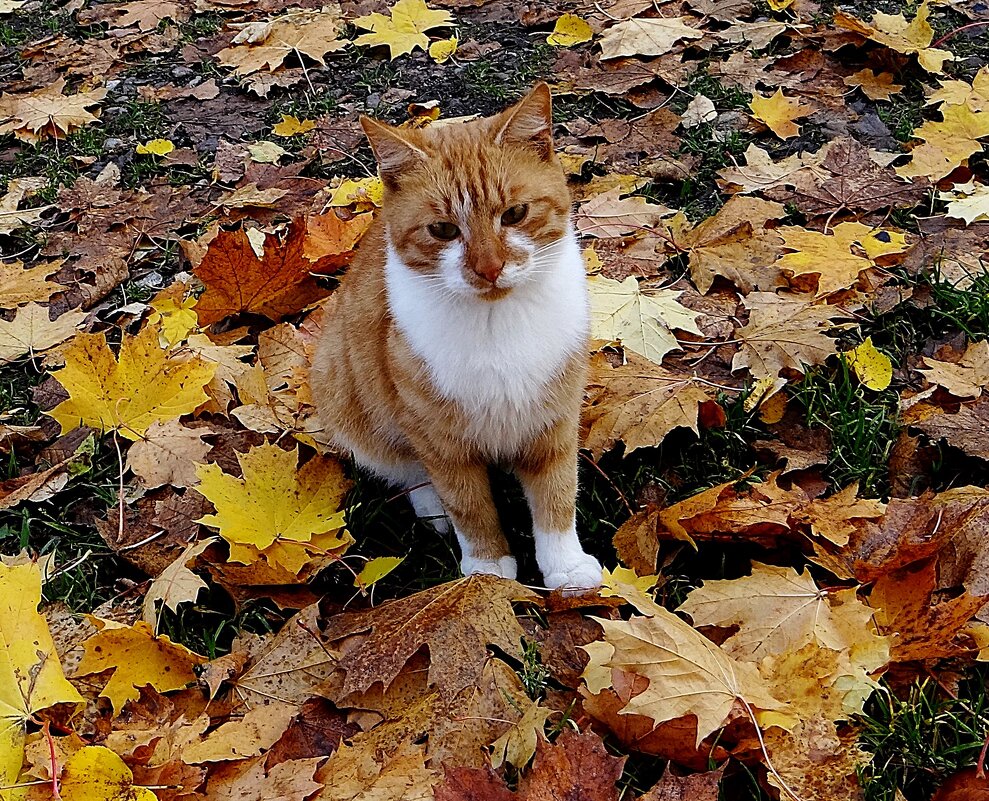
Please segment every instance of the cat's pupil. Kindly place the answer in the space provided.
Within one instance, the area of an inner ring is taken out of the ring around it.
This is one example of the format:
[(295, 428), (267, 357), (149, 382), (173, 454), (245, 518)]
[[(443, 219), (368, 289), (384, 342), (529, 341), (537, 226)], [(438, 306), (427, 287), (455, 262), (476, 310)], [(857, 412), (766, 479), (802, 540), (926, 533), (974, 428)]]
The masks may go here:
[(517, 224), (523, 220), (527, 214), (528, 208), (527, 204), (518, 204), (508, 209), (502, 214), (501, 221), (503, 225), (513, 225)]
[(454, 224), (447, 222), (438, 222), (428, 225), (428, 229), (434, 237), (441, 240), (448, 241), (455, 239), (460, 235), (460, 229)]

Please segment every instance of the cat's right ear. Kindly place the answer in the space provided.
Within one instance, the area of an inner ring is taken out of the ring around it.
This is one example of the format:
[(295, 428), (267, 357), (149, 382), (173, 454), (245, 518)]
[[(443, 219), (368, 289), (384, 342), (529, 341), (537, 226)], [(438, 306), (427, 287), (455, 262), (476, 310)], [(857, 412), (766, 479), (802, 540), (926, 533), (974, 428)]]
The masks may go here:
[(392, 189), (396, 188), (402, 175), (426, 160), (427, 154), (404, 137), (400, 129), (381, 123), (366, 116), (360, 116), (360, 122), (377, 161), (383, 182)]

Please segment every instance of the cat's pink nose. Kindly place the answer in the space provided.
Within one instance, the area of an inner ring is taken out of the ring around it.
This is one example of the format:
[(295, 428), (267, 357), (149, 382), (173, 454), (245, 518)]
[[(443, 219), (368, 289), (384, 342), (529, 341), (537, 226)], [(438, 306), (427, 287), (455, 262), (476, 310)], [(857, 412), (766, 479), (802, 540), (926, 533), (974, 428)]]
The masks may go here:
[(488, 258), (477, 261), (472, 268), (475, 273), (479, 276), (494, 285), (504, 269), (504, 261), (493, 256)]

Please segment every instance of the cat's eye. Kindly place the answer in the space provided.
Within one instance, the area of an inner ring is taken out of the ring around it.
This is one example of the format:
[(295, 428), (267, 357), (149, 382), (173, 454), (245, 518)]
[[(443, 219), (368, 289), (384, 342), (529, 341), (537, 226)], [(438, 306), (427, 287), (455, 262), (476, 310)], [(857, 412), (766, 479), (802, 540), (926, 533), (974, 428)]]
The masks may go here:
[(428, 229), (432, 236), (443, 241), (450, 241), (456, 239), (460, 234), (460, 229), (454, 224), (447, 222), (438, 222), (427, 225)]
[(528, 210), (528, 204), (519, 204), (509, 208), (501, 215), (501, 224), (508, 226), (516, 225), (526, 218)]

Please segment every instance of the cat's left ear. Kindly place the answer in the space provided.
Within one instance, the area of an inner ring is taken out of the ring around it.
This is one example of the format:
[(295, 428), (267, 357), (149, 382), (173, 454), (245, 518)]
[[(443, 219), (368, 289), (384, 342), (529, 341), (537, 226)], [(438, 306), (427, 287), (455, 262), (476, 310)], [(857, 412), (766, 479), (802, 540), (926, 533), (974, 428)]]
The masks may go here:
[(496, 143), (501, 145), (510, 144), (532, 148), (538, 152), (541, 158), (548, 161), (553, 157), (552, 124), (552, 105), (550, 89), (546, 82), (541, 82), (522, 100), (499, 115), (495, 138)]

